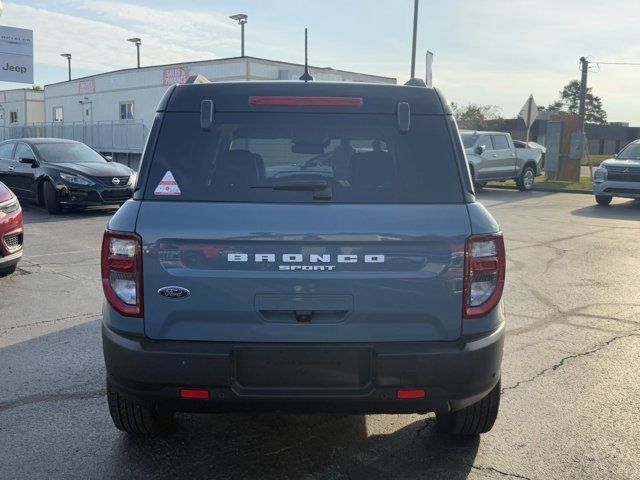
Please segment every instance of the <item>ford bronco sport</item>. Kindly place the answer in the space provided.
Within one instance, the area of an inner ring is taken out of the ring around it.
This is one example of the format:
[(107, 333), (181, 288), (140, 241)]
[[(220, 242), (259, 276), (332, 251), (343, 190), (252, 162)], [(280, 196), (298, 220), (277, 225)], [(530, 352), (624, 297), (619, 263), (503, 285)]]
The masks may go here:
[(174, 412), (217, 412), (249, 410), (374, 413), (435, 413), (441, 431), (468, 436), (490, 431), (498, 414), (504, 321), (501, 299), (505, 276), (505, 253), (500, 227), (476, 199), (460, 137), (450, 109), (438, 90), (424, 87), (312, 82), (248, 82), (180, 85), (170, 88), (161, 102), (143, 156), (134, 198), (123, 205), (107, 225), (102, 248), (102, 281), (106, 298), (102, 327), (109, 409), (116, 427), (132, 434), (155, 434), (170, 427)]

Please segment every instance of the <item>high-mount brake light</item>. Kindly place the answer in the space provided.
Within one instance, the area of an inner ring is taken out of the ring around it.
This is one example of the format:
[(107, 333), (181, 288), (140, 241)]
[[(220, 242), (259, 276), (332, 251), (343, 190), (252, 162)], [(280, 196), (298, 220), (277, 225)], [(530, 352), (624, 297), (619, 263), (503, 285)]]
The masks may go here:
[(347, 107), (360, 108), (363, 104), (363, 99), (360, 97), (327, 97), (305, 96), (251, 96), (249, 99), (249, 106), (301, 106), (340, 107)]
[(103, 237), (101, 260), (101, 267), (103, 290), (108, 301), (116, 311), (125, 316), (141, 317), (143, 313), (141, 239), (137, 234), (116, 232), (106, 230)]
[(464, 307), (463, 318), (468, 319), (480, 318), (488, 314), (500, 301), (504, 287), (506, 258), (502, 233), (487, 235), (473, 235), (467, 239), (465, 249), (465, 265), (463, 295)]

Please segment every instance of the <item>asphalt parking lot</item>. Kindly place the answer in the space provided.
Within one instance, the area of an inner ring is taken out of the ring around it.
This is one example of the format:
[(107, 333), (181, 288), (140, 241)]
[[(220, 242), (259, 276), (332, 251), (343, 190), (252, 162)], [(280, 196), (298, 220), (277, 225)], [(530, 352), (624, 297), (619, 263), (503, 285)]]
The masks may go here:
[(640, 478), (640, 429), (638, 425), (640, 385), (640, 202), (615, 199), (610, 208), (596, 207), (592, 196), (486, 189), (479, 197), (503, 227), (507, 242), (508, 262), (506, 297), (508, 332), (503, 368), (501, 413), (492, 433), (460, 442), (436, 434), (433, 416), (405, 415), (316, 415), (244, 414), (208, 416), (179, 415), (177, 432), (155, 440), (132, 439), (113, 428), (106, 406), (99, 324), (102, 295), (99, 278), (99, 251), (101, 235), (111, 211), (74, 212), (54, 217), (32, 207), (25, 207), (26, 255), (17, 274), (0, 280), (0, 478), (289, 478), (294, 479), (501, 478)]

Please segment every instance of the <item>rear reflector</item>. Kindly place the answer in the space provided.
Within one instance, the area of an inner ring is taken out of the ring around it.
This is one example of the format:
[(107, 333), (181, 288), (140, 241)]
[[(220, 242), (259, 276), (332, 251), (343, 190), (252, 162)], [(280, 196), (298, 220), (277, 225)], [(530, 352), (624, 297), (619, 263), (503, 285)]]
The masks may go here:
[(400, 399), (416, 399), (425, 398), (425, 391), (420, 389), (416, 389), (414, 390), (401, 390), (397, 391), (397, 398)]
[(249, 99), (249, 105), (254, 106), (316, 106), (339, 107), (353, 107), (357, 108), (361, 107), (363, 103), (363, 99), (359, 97), (314, 97), (292, 96), (251, 96)]
[(184, 388), (180, 390), (180, 397), (184, 399), (198, 399), (205, 400), (209, 399), (209, 391), (202, 389), (184, 389)]

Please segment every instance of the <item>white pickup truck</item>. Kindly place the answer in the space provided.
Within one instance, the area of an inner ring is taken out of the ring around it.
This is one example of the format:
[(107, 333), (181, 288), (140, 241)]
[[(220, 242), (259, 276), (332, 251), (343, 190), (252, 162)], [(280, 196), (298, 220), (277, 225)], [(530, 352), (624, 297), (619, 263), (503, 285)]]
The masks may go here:
[(535, 176), (541, 174), (543, 153), (542, 148), (534, 147), (525, 144), (525, 148), (518, 148), (515, 144), (509, 133), (501, 132), (475, 131), (461, 131), (460, 133), (473, 180), (477, 187), (482, 188), (489, 181), (496, 181), (515, 180), (516, 184), (520, 190), (525, 191), (530, 190), (533, 186)]

